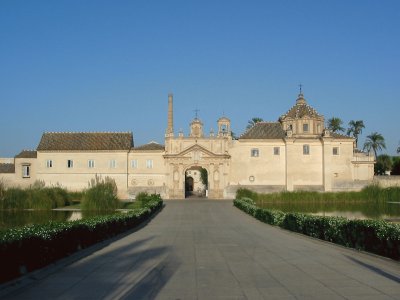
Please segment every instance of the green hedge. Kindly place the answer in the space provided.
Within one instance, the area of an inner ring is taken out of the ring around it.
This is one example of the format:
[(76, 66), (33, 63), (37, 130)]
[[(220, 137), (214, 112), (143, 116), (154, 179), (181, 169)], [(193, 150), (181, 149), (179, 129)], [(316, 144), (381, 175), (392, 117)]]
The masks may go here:
[(15, 278), (26, 273), (45, 266), (57, 260), (96, 243), (112, 237), (118, 234), (134, 227), (146, 219), (162, 207), (163, 202), (160, 196), (153, 196), (152, 200), (147, 202), (146, 207), (134, 210), (125, 214), (116, 214), (104, 216), (100, 216), (71, 222), (52, 222), (42, 225), (32, 225), (8, 230), (0, 232), (0, 282), (4, 282)]
[(397, 260), (400, 260), (400, 225), (390, 223), (380, 220), (350, 220), (340, 217), (330, 217), (316, 216), (299, 213), (285, 213), (281, 211), (264, 209), (257, 207), (254, 201), (248, 198), (234, 200), (234, 205), (240, 209), (261, 221), (269, 224), (279, 226), (285, 229), (304, 234), (309, 236), (328, 241), (349, 247), (370, 252)]

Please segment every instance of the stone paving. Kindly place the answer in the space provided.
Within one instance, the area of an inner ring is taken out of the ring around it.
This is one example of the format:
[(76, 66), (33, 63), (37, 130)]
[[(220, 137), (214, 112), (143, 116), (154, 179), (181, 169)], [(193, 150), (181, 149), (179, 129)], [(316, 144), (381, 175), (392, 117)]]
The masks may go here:
[(400, 299), (400, 264), (394, 261), (359, 252), (306, 237), (261, 223), (232, 206), (232, 201), (191, 200), (165, 201), (166, 207), (144, 227), (111, 243), (74, 262), (29, 282), (1, 297), (5, 299), (364, 299)]

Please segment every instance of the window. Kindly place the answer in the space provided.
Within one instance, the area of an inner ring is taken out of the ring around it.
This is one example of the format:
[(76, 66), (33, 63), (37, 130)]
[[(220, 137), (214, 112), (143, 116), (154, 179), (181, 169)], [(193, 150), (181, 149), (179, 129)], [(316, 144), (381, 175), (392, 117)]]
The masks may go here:
[(109, 167), (112, 168), (116, 168), (117, 167), (117, 163), (116, 160), (110, 160), (109, 163)]
[(136, 160), (131, 160), (131, 168), (136, 169), (138, 168), (138, 160), (134, 159)]
[(306, 123), (304, 124), (303, 125), (303, 132), (308, 132), (309, 130), (309, 125), (310, 124)]
[(251, 157), (259, 157), (259, 149), (258, 149), (254, 148), (256, 149), (251, 149)]
[(30, 178), (30, 165), (22, 165), (22, 174), (23, 178)]
[(333, 147), (332, 151), (333, 149), (333, 155), (339, 155), (339, 147)]
[(46, 160), (46, 167), (48, 168), (52, 168), (53, 164), (52, 165), (52, 160)]
[(310, 153), (310, 149), (309, 145), (305, 144), (307, 145), (303, 145), (303, 155), (309, 155)]
[(92, 160), (88, 160), (88, 167), (90, 168), (94, 168), (95, 166), (95, 161), (91, 159)]
[(274, 147), (274, 155), (280, 155), (280, 147)]
[(147, 160), (146, 161), (146, 167), (149, 169), (153, 168), (153, 160), (149, 159)]
[(73, 168), (73, 160), (67, 160), (67, 168)]

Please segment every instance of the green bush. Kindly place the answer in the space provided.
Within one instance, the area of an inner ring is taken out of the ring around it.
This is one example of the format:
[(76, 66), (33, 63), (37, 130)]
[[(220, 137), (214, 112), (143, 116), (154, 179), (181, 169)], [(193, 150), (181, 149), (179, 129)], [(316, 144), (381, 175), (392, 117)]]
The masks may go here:
[(134, 210), (124, 214), (116, 214), (105, 216), (101, 216), (70, 222), (50, 222), (46, 224), (38, 225), (32, 225), (0, 231), (0, 263), (1, 267), (0, 278), (0, 282), (4, 282), (22, 275), (22, 270), (29, 272), (42, 267), (70, 254), (98, 242), (109, 238), (134, 227), (146, 219), (162, 207), (163, 200), (155, 196), (152, 201), (147, 202), (146, 207)]
[(0, 201), (1, 203), (4, 199), (6, 191), (5, 185), (3, 181), (4, 180), (0, 180)]
[(2, 198), (0, 198), (0, 209), (10, 209), (17, 210), (28, 209), (49, 210), (53, 208), (62, 207), (70, 204), (69, 196), (67, 191), (59, 187), (33, 187), (26, 189), (16, 188), (12, 188), (5, 190)]
[(239, 199), (246, 198), (250, 198), (254, 200), (256, 200), (258, 199), (258, 195), (257, 193), (252, 191), (248, 189), (243, 188), (239, 188), (236, 192), (236, 198)]
[(29, 191), (18, 188), (10, 188), (5, 191), (4, 199), (1, 202), (1, 209), (21, 209), (30, 208), (30, 205), (28, 199), (28, 192)]
[(299, 213), (286, 213), (279, 211), (260, 208), (256, 206), (254, 201), (250, 199), (237, 199), (233, 201), (235, 206), (263, 222), (273, 225), (279, 226), (285, 229), (342, 245), (370, 252), (398, 260), (400, 259), (400, 224), (394, 224), (379, 220), (349, 220), (339, 217), (330, 217), (316, 216)]
[(139, 207), (145, 207), (149, 204), (148, 203), (152, 201), (161, 199), (161, 196), (158, 194), (153, 194), (149, 195), (149, 194), (145, 192), (140, 192), (136, 197), (136, 202), (140, 203), (139, 204)]
[(96, 177), (95, 181), (92, 181), (91, 187), (85, 191), (82, 200), (81, 210), (102, 211), (111, 211), (117, 209), (119, 205), (119, 201), (117, 197), (117, 189), (116, 184), (114, 180), (106, 177), (105, 181), (98, 178), (100, 177)]

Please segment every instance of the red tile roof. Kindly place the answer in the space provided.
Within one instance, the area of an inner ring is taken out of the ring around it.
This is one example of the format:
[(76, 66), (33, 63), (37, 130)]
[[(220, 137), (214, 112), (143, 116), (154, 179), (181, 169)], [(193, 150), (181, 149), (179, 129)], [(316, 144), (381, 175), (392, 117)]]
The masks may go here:
[(0, 173), (15, 173), (15, 165), (10, 163), (0, 163)]
[(129, 151), (133, 146), (133, 134), (129, 132), (56, 132), (43, 133), (40, 143), (37, 148), (38, 151), (90, 151), (113, 150), (124, 150)]
[(252, 127), (242, 135), (238, 138), (241, 139), (282, 139), (286, 136), (285, 132), (282, 128), (281, 124), (278, 122), (258, 122)]
[(37, 158), (37, 151), (33, 150), (24, 150), (22, 151), (14, 157), (17, 158)]

